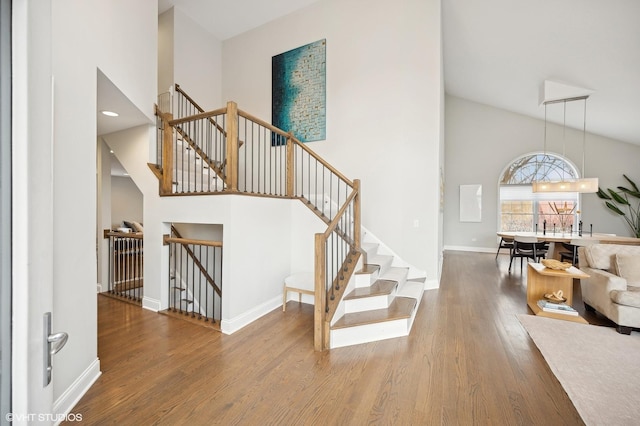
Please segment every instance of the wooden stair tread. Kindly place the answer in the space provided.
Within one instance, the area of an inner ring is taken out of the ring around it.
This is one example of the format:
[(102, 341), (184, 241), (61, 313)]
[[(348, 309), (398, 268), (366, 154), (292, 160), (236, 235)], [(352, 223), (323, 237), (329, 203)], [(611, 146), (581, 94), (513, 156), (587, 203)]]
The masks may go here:
[(397, 285), (397, 281), (387, 280), (382, 280), (380, 279), (375, 281), (371, 286), (367, 287), (356, 288), (345, 297), (344, 300), (348, 300), (384, 295), (389, 295), (396, 289)]
[(377, 265), (371, 264), (365, 264), (361, 269), (361, 270), (356, 272), (356, 274), (370, 274), (374, 273), (380, 269), (381, 268)]
[(413, 298), (397, 297), (396, 296), (388, 308), (375, 310), (351, 313), (346, 314), (333, 325), (330, 329), (337, 329), (377, 323), (410, 318), (416, 305), (417, 301)]

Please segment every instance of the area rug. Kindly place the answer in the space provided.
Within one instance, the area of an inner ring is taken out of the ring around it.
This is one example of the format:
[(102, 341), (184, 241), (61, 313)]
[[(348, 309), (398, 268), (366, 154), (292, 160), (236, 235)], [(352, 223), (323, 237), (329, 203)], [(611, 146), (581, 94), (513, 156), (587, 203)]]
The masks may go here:
[(518, 315), (518, 318), (542, 354), (551, 369), (587, 425), (604, 425), (611, 426), (640, 424), (640, 333), (633, 331), (630, 336), (617, 333), (613, 328), (582, 324), (530, 315)]

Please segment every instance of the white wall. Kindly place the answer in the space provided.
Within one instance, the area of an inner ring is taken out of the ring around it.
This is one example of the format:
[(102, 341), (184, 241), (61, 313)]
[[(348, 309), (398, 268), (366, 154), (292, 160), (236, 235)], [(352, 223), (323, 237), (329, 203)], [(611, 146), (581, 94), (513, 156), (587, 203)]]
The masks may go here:
[(123, 221), (135, 221), (143, 224), (143, 198), (142, 194), (130, 177), (124, 176), (111, 176), (111, 230), (123, 226)]
[(111, 206), (112, 202), (111, 193), (111, 155), (108, 147), (100, 137), (97, 141), (97, 197), (98, 201), (97, 206), (97, 218), (96, 235), (98, 249), (97, 280), (98, 287), (97, 291), (100, 292), (104, 289), (107, 289), (108, 281), (109, 240), (104, 238), (103, 230), (108, 229), (113, 229), (111, 218)]
[(174, 29), (174, 8), (169, 9), (158, 17), (158, 89), (158, 94), (163, 93), (173, 88), (174, 82), (174, 71), (173, 67), (174, 61), (174, 45), (173, 41)]
[[(206, 111), (223, 107), (224, 101), (221, 96), (222, 42), (184, 14), (179, 8), (175, 7), (163, 14), (161, 18), (170, 13), (173, 17), (173, 21), (166, 19), (161, 19), (161, 33), (167, 33), (172, 32), (172, 73), (173, 80), (169, 81), (169, 86), (176, 82), (200, 106)], [(164, 65), (163, 68), (167, 68), (171, 65)], [(171, 41), (167, 36), (165, 41)], [(163, 79), (166, 85), (167, 79)]]
[[(495, 251), (497, 246), (496, 236), (498, 221), (498, 182), (505, 167), (518, 157), (528, 153), (544, 151), (544, 121), (535, 119), (451, 96), (446, 96), (446, 154), (444, 243), (446, 248), (485, 251)], [(585, 170), (588, 177), (598, 177), (601, 188), (613, 187), (626, 184), (622, 177), (623, 173), (640, 183), (640, 173), (637, 166), (640, 162), (640, 146), (633, 145), (587, 133), (586, 142)], [(595, 194), (582, 194), (582, 218), (585, 229), (589, 230), (589, 224), (593, 224), (594, 232), (612, 233), (629, 236), (624, 220), (610, 213)], [(459, 223), (459, 186), (463, 184), (482, 184), (482, 223)], [(567, 140), (575, 143), (565, 143), (565, 154), (580, 170), (582, 163), (582, 132), (567, 128)], [(551, 141), (547, 136), (547, 151), (562, 154), (563, 145), (555, 139)], [(550, 123), (547, 130), (552, 134), (561, 134), (559, 127)]]
[(169, 233), (169, 223), (194, 224), (214, 224), (220, 232), (211, 235), (214, 239), (223, 238), (223, 287), (222, 326), (223, 332), (233, 332), (249, 322), (281, 305), (283, 278), (294, 272), (313, 269), (313, 234), (327, 229), (318, 218), (298, 201), (236, 195), (222, 195), (202, 197), (186, 196), (159, 197), (158, 192), (158, 181), (146, 164), (147, 146), (154, 129), (146, 125), (102, 137), (144, 195), (144, 207), (145, 281), (143, 305), (150, 309), (163, 309), (167, 308), (168, 264), (168, 246), (163, 245), (162, 236)]
[[(100, 69), (153, 123), (153, 106), (156, 99), (157, 75), (157, 0), (117, 0), (106, 2), (94, 0), (52, 0), (52, 65), (54, 82), (53, 181), (53, 226), (54, 242), (51, 253), (53, 259), (54, 315), (55, 329), (68, 332), (70, 337), (66, 346), (55, 358), (54, 400), (62, 409), (77, 396), (78, 386), (84, 386), (83, 377), (97, 360), (96, 257), (96, 122), (97, 70)], [(48, 93), (42, 93), (44, 103), (48, 103)], [(41, 182), (45, 187), (52, 182)]]
[(355, 0), (351, 1), (322, 0), (304, 9), (223, 42), (223, 99), (237, 101), (240, 108), (269, 121), (271, 116), (271, 60), (272, 56), (320, 39), (326, 39), (327, 123), (327, 140), (307, 144), (349, 178), (360, 178), (362, 183), (362, 224), (406, 261), (427, 272), (427, 279), (437, 283), (439, 248), (438, 242), (441, 117), (441, 59), (440, 0), (418, 1), (405, 0), (396, 2)]

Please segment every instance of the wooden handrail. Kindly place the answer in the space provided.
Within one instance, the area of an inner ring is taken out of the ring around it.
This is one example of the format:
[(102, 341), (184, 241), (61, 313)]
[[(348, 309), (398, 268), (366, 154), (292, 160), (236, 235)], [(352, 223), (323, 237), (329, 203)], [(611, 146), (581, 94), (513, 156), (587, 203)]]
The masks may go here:
[(218, 167), (207, 155), (200, 147), (197, 143), (195, 143), (189, 135), (180, 127), (176, 127), (176, 131), (182, 136), (183, 140), (187, 142), (187, 143), (202, 160), (202, 161), (206, 162), (209, 167), (219, 176), (224, 179), (224, 174), (222, 168)]
[[(218, 109), (189, 116), (173, 119), (168, 122), (170, 126), (174, 126), (179, 125), (186, 122), (193, 121), (201, 119), (211, 118), (213, 116), (225, 114), (227, 113), (227, 108), (223, 107)], [(226, 132), (222, 128), (218, 127), (221, 132), (225, 132), (226, 137)], [(214, 125), (218, 126), (216, 122), (214, 121)]]
[(267, 129), (284, 137), (288, 137), (290, 134), (276, 127), (269, 123), (242, 110), (238, 109), (238, 115), (243, 117), (260, 125), (267, 128)]
[[(204, 109), (199, 106), (195, 101), (180, 88), (179, 84), (175, 84), (175, 90), (178, 92), (188, 100), (196, 109), (202, 113), (204, 113)], [(219, 126), (217, 122), (209, 117), (209, 121), (226, 137), (227, 135), (225, 130), (220, 126)]]
[(143, 239), (143, 234), (141, 233), (125, 232), (113, 231), (108, 229), (104, 229), (103, 232), (103, 238), (106, 239), (110, 237), (122, 237), (136, 239)]
[(195, 255), (195, 254), (188, 245), (190, 244), (207, 246), (212, 247), (222, 247), (222, 242), (216, 241), (217, 242), (212, 241), (188, 239), (183, 238), (175, 227), (172, 224), (171, 228), (176, 237), (170, 237), (170, 235), (165, 235), (163, 238), (164, 245), (171, 243), (181, 244), (187, 252), (187, 254), (193, 261), (200, 271), (204, 276), (206, 281), (211, 285), (219, 296), (222, 297), (222, 290), (215, 282), (206, 269)]
[(185, 92), (180, 88), (179, 84), (175, 83), (175, 90), (183, 96), (197, 109), (201, 112), (205, 111)]
[(186, 244), (190, 244), (207, 246), (214, 247), (222, 247), (224, 243), (217, 241), (213, 241), (194, 239), (182, 238), (176, 237), (172, 237), (165, 235), (163, 239), (164, 246), (170, 243)]
[(328, 169), (351, 187), (353, 187), (353, 182), (347, 178), (335, 168), (309, 148), (291, 134), (286, 132), (242, 110), (238, 109), (238, 115), (239, 115), (260, 125), (281, 136), (289, 138), (297, 145), (304, 150), (321, 164)]
[(292, 135), (292, 139), (294, 143), (304, 150), (316, 160), (327, 168), (333, 173), (346, 183), (348, 186), (353, 187), (353, 182), (347, 178), (335, 168), (327, 162), (323, 158), (319, 157), (316, 153), (306, 146)]
[(353, 199), (358, 195), (358, 189), (355, 187), (347, 198), (342, 206), (336, 214), (333, 220), (329, 224), (327, 230), (322, 234), (325, 239), (329, 237), (334, 230), (336, 229), (338, 224), (342, 218), (344, 213)]

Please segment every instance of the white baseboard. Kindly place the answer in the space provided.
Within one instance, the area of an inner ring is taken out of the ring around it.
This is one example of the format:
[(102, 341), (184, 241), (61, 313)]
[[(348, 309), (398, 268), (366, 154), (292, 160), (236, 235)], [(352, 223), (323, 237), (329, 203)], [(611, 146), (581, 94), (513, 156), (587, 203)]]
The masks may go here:
[(426, 280), (424, 284), (424, 290), (428, 290), (437, 289), (439, 288), (439, 281), (436, 279), (429, 279), (431, 280)]
[(97, 283), (97, 293), (102, 293), (102, 285), (99, 283)]
[(444, 250), (447, 251), (463, 251), (474, 252), (489, 253), (493, 253), (495, 254), (497, 250), (497, 247), (492, 248), (484, 247), (459, 246), (458, 246), (444, 246)]
[(277, 308), (282, 308), (282, 296), (278, 296), (234, 318), (226, 320), (224, 318), (221, 322), (221, 331), (225, 334), (231, 334), (270, 312)]
[(78, 402), (101, 375), (100, 366), (100, 362), (97, 357), (89, 366), (53, 404), (53, 413), (55, 414), (55, 418), (60, 420), (55, 423), (57, 425), (69, 415)]
[(146, 297), (143, 297), (142, 303), (142, 307), (145, 309), (155, 312), (159, 312), (161, 309), (161, 302), (158, 300)]

